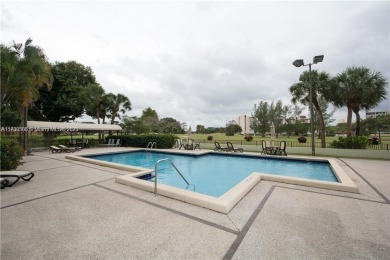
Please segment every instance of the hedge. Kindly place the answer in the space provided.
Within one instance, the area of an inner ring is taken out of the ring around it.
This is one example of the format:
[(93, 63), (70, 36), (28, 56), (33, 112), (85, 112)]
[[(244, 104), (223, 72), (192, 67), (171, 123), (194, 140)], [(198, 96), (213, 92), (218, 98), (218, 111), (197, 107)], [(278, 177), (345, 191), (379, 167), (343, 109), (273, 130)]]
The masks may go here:
[(19, 143), (16, 139), (10, 138), (1, 138), (0, 142), (1, 152), (0, 166), (1, 170), (15, 170), (20, 163), (21, 160), (23, 155), (23, 149), (19, 144)]
[(330, 147), (334, 148), (349, 149), (366, 149), (367, 145), (368, 145), (368, 141), (367, 137), (363, 136), (351, 136), (347, 137), (339, 137), (338, 140), (334, 140), (330, 145)]

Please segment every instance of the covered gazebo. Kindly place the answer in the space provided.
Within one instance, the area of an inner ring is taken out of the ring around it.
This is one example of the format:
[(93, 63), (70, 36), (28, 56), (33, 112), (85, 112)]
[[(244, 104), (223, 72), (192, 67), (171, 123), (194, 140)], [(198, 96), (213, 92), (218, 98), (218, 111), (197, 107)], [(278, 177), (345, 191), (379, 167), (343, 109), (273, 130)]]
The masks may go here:
[[(92, 131), (98, 132), (102, 132), (113, 131), (118, 133), (122, 131), (122, 128), (118, 125), (99, 124), (83, 123), (77, 123), (59, 122), (37, 121), (28, 121), (27, 126), (30, 132), (34, 131), (39, 132), (47, 132), (51, 131), (58, 132), (69, 132), (71, 136), (71, 140), (73, 137), (73, 133), (78, 132), (82, 134), (82, 139), (84, 139), (84, 133)], [(24, 146), (25, 150), (27, 150), (27, 135), (25, 139)]]

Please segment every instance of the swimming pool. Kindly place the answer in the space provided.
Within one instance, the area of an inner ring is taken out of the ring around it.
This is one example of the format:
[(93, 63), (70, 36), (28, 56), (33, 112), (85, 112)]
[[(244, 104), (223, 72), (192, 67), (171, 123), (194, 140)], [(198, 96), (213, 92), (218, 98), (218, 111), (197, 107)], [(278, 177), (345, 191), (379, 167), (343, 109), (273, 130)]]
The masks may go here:
[[(260, 172), (278, 175), (333, 182), (339, 182), (328, 162), (320, 161), (297, 160), (277, 158), (269, 158), (240, 155), (220, 154), (211, 154), (195, 155), (140, 151), (123, 153), (100, 155), (88, 156), (88, 158), (109, 162), (142, 167), (154, 170), (155, 164), (158, 160), (169, 158), (189, 183), (195, 185), (195, 191), (204, 194), (216, 197), (219, 197), (250, 175), (252, 172)], [(158, 183), (169, 185), (179, 188), (193, 190), (194, 186), (188, 186), (186, 183), (169, 163), (163, 163), (158, 166)], [(144, 178), (154, 182), (154, 179)]]
[[(195, 182), (196, 191), (189, 190), (177, 174), (172, 174), (170, 164), (160, 163), (157, 172), (161, 176), (158, 180), (158, 194), (167, 197), (182, 201), (226, 214), (250, 191), (262, 180), (278, 183), (283, 183), (349, 192), (359, 193), (357, 186), (334, 159), (306, 157), (295, 158), (291, 156), (286, 157), (272, 156), (263, 156), (256, 154), (223, 154), (223, 157), (218, 157), (222, 154), (205, 150), (199, 151), (183, 151), (167, 149), (162, 152), (146, 153), (144, 149), (126, 148), (126, 152), (113, 152), (107, 149), (97, 153), (81, 155), (66, 155), (66, 158), (92, 164), (122, 170), (115, 178), (115, 182), (124, 185), (150, 192), (155, 192), (155, 183), (144, 179), (146, 177), (154, 174), (154, 165), (158, 158), (168, 158), (173, 155), (179, 160), (174, 162), (182, 173), (188, 175), (189, 182)], [(300, 172), (322, 172), (311, 168), (318, 162), (330, 166), (336, 181), (314, 179), (298, 177), (285, 175), (286, 169), (291, 168), (289, 164), (301, 161), (305, 165)], [(206, 177), (200, 178), (207, 184), (212, 183), (210, 190), (219, 190), (218, 186), (228, 180), (228, 187), (212, 195), (205, 191), (199, 192), (202, 185), (197, 185), (193, 175), (197, 175), (197, 171), (204, 172)], [(139, 152), (146, 158), (131, 162), (131, 165), (127, 165), (120, 159), (130, 152)], [(171, 177), (181, 183), (178, 187), (162, 183)], [(271, 162), (279, 167), (274, 173), (266, 173), (265, 170)], [(253, 159), (238, 167), (234, 161), (248, 158)], [(215, 168), (224, 173), (223, 177), (217, 177)], [(216, 163), (224, 158), (226, 159), (222, 164)], [(235, 180), (236, 184), (232, 184), (229, 180)], [(250, 169), (251, 163), (257, 166)], [(192, 160), (186, 161), (188, 156)], [(246, 172), (242, 170), (248, 166)], [(190, 169), (196, 169), (192, 173)], [(205, 158), (209, 160), (202, 161)], [(163, 174), (166, 170), (167, 174)]]

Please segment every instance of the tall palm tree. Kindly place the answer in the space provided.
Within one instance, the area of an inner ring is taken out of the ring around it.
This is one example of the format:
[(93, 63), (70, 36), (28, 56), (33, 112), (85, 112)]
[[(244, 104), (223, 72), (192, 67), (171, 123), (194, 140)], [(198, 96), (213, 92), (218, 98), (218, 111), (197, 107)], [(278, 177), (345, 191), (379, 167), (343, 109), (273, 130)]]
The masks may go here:
[(9, 47), (1, 45), (1, 89), (0, 93), (1, 101), (0, 114), (3, 114), (4, 110), (10, 107), (12, 104), (13, 99), (17, 92), (18, 88), (15, 87), (16, 83), (17, 69), (16, 69), (18, 61), (17, 57)]
[(110, 106), (110, 110), (111, 116), (110, 114), (111, 120), (111, 124), (114, 124), (115, 120), (117, 117), (120, 119), (120, 115), (119, 113), (120, 111), (123, 115), (126, 111), (130, 111), (132, 109), (130, 100), (125, 96), (121, 94), (117, 94), (117, 95), (110, 93), (111, 94), (110, 97), (112, 101)]
[(296, 83), (289, 88), (290, 92), (293, 96), (292, 101), (295, 105), (298, 102), (304, 105), (308, 105), (310, 102), (310, 85), (309, 87), (310, 78), (311, 76), (312, 90), (313, 88), (312, 102), (317, 114), (319, 126), (319, 131), (321, 142), (321, 147), (324, 148), (326, 147), (325, 138), (325, 126), (324, 122), (323, 113), (319, 101), (320, 98), (327, 98), (327, 91), (333, 83), (328, 73), (324, 72), (319, 73), (315, 70), (312, 70), (310, 74), (309, 70), (304, 72), (300, 75), (299, 80), (300, 82)]
[(26, 109), (39, 95), (38, 88), (46, 86), (50, 90), (53, 83), (53, 77), (51, 73), (51, 69), (41, 48), (32, 45), (32, 40), (29, 38), (24, 45), (21, 43), (14, 43), (9, 47), (1, 45), (1, 111), (12, 104), (13, 105), (19, 108), (19, 112), (22, 113), (22, 108)]
[[(28, 105), (32, 104), (39, 95), (38, 88), (45, 86), (50, 90), (53, 83), (53, 77), (51, 73), (51, 69), (49, 64), (46, 60), (43, 50), (37, 46), (32, 46), (32, 41), (30, 38), (23, 44), (13, 42), (13, 46), (9, 47), (2, 46), (1, 50), (2, 54), (1, 69), (2, 69), (1, 76), (2, 81), (1, 86), (1, 110), (12, 105), (16, 108), (20, 114), (24, 114), (24, 127), (27, 127), (28, 109)], [(25, 131), (24, 136), (24, 150), (27, 155), (27, 134)], [(3, 62), (3, 53), (6, 56)]]
[(12, 48), (19, 60), (18, 65), (18, 70), (25, 78), (20, 90), (20, 94), (22, 106), (26, 107), (33, 102), (34, 98), (37, 98), (38, 93), (37, 88), (41, 87), (46, 86), (50, 89), (52, 86), (53, 81), (53, 77), (49, 63), (47, 61), (42, 49), (38, 47), (31, 44), (32, 40), (29, 38), (24, 45), (20, 43), (18, 44), (14, 42)]
[(386, 98), (386, 88), (388, 83), (384, 77), (382, 76), (380, 72), (371, 72), (369, 68), (363, 67), (350, 67), (336, 76), (337, 85), (332, 88), (333, 97), (332, 100), (335, 105), (339, 107), (346, 106), (348, 111), (347, 118), (347, 131), (349, 135), (352, 133), (352, 111), (356, 117), (356, 135), (360, 135), (360, 109), (370, 109), (374, 107), (379, 103)]

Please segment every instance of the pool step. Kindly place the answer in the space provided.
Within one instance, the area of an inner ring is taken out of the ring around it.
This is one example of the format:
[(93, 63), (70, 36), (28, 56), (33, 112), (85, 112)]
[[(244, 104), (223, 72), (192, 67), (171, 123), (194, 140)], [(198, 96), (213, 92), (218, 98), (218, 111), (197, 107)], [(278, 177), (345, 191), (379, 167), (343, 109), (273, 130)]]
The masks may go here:
[(138, 179), (149, 180), (153, 180), (155, 176), (154, 174), (150, 173), (148, 174), (142, 175), (137, 177)]

